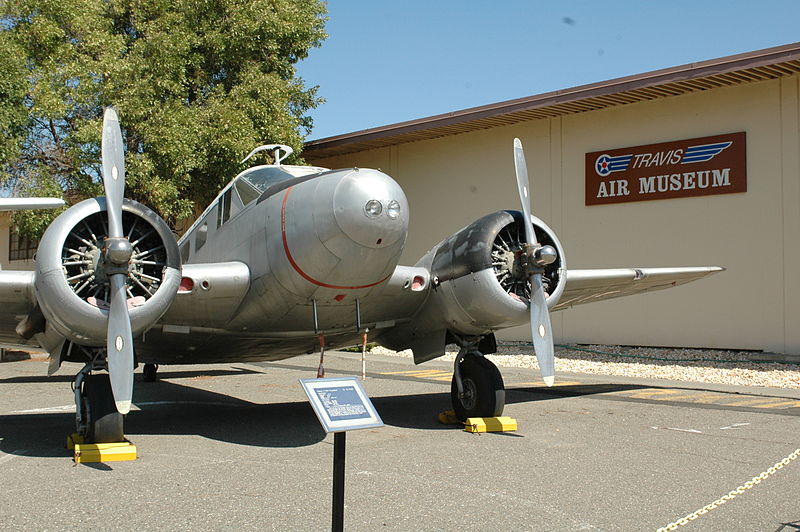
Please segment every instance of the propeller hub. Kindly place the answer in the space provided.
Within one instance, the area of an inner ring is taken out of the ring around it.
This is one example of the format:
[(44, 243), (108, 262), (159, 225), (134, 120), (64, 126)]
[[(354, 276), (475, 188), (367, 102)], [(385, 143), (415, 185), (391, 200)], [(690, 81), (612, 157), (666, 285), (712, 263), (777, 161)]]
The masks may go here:
[(131, 243), (127, 238), (121, 237), (108, 237), (105, 242), (105, 255), (108, 261), (117, 266), (127, 265), (131, 258), (133, 251)]
[(554, 247), (549, 245), (545, 245), (538, 248), (534, 251), (533, 256), (534, 263), (540, 267), (544, 267), (549, 265), (553, 263), (557, 258), (557, 253)]

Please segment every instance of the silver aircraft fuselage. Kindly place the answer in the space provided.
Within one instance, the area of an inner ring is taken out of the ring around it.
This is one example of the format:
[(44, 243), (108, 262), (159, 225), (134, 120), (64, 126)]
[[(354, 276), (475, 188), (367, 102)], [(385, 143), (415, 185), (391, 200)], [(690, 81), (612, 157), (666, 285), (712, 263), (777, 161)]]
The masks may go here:
[[(327, 345), (352, 345), (360, 340), (359, 328), (368, 328), (375, 334), (410, 317), (424, 300), (430, 274), (423, 268), (396, 268), (408, 231), (408, 203), (400, 186), (390, 176), (373, 169), (324, 170), (306, 167), (255, 167), (239, 175), (178, 242), (184, 257), (184, 279), (193, 279), (192, 287), (179, 292), (167, 313), (135, 346), (140, 361), (169, 364), (227, 360), (275, 360), (318, 349), (322, 333)], [(262, 184), (257, 198), (251, 197), (240, 181), (256, 181), (258, 171), (297, 173)], [(418, 291), (419, 298), (403, 298), (404, 310), (393, 304), (390, 294), (396, 291)], [(203, 327), (198, 327), (198, 313), (204, 313)], [(182, 304), (182, 298), (196, 290), (192, 297)]]

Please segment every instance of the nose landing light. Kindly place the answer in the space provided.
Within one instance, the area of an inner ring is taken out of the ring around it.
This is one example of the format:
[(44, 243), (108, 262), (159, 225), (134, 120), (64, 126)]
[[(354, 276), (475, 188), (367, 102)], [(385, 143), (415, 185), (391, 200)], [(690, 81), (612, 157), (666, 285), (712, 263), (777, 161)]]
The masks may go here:
[(364, 208), (365, 212), (369, 217), (374, 218), (380, 215), (383, 209), (383, 207), (379, 200), (372, 199), (374, 200), (369, 200), (366, 204)]
[(400, 214), (401, 208), (399, 202), (395, 200), (391, 200), (388, 204), (387, 209), (387, 216), (391, 219), (396, 219)]

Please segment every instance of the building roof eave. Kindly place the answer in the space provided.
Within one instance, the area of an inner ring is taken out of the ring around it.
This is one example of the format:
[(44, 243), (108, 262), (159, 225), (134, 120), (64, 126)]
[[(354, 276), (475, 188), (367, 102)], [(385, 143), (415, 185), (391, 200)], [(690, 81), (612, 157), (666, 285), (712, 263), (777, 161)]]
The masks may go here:
[(787, 45), (668, 68), (486, 105), (305, 142), (304, 154), (315, 159), (351, 153), (403, 143), (429, 139), (510, 124), (533, 119), (577, 113), (734, 85), (777, 78), (800, 73), (800, 42)]

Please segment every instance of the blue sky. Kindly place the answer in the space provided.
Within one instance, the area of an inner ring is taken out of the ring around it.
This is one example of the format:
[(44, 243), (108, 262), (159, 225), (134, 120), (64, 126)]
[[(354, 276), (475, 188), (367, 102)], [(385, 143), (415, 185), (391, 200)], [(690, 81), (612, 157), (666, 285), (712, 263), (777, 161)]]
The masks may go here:
[(308, 86), (319, 85), (319, 95), (327, 101), (309, 113), (315, 121), (309, 139), (321, 138), (575, 86), (800, 41), (800, 1), (779, 0), (567, 1), (498, 0), (493, 2), (466, 0), (391, 1), (371, 0), (329, 0), (328, 39), (298, 65), (298, 74)]

